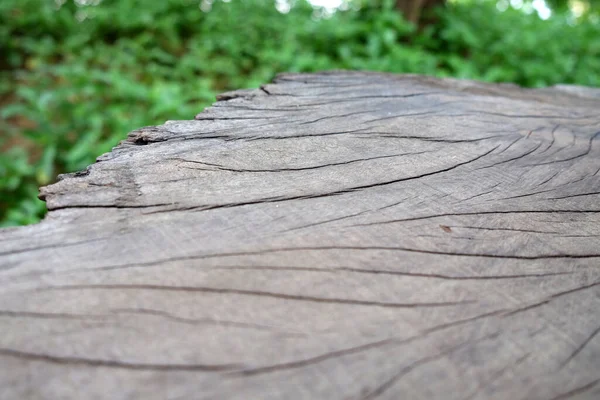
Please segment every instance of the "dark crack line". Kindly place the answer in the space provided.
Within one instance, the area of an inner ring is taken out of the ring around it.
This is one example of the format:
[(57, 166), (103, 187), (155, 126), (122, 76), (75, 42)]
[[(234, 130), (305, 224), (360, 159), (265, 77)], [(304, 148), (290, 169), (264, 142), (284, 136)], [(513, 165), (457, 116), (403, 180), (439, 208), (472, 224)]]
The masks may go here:
[(461, 345), (453, 347), (443, 352), (430, 356), (422, 358), (403, 368), (388, 380), (384, 382), (368, 393), (360, 398), (360, 400), (370, 400), (378, 397), (395, 385), (400, 379), (412, 371), (428, 363), (436, 361), (445, 357), (449, 354), (462, 348), (466, 347), (467, 343), (462, 343)]
[(577, 142), (577, 137), (575, 133), (571, 130), (568, 131), (571, 135), (571, 142), (566, 146), (560, 147), (549, 154), (549, 156), (553, 156), (564, 151), (565, 150), (574, 147)]
[(538, 128), (531, 130), (527, 133), (526, 138), (529, 139), (533, 133), (538, 131), (544, 128)]
[(575, 349), (565, 361), (561, 364), (560, 369), (564, 368), (567, 364), (571, 361), (585, 348), (587, 344), (595, 338), (600, 332), (600, 326), (599, 326)]
[(531, 233), (554, 234), (561, 234), (560, 232), (552, 231), (544, 231), (528, 229), (503, 228), (494, 228), (482, 227), (462, 225), (453, 225), (450, 227), (455, 228), (476, 229), (476, 230), (499, 231), (507, 231), (516, 232)]
[(505, 137), (502, 135), (496, 135), (479, 138), (469, 139), (449, 139), (438, 137), (430, 137), (410, 135), (399, 135), (394, 133), (380, 132), (367, 132), (367, 136), (360, 136), (360, 138), (367, 139), (391, 138), (395, 139), (414, 140), (418, 140), (427, 142), (442, 143), (474, 143), (501, 137)]
[(498, 155), (502, 154), (503, 153), (513, 146), (516, 143), (524, 139), (524, 138), (520, 133), (519, 136), (512, 142), (506, 147), (499, 152)]
[(541, 182), (537, 185), (538, 187), (542, 185), (547, 183), (558, 175), (561, 171), (559, 170), (553, 174), (548, 178)]
[(584, 157), (590, 153), (592, 148), (593, 141), (600, 135), (600, 131), (598, 131), (591, 137), (590, 138), (588, 142), (588, 145), (585, 151), (574, 156), (558, 160), (555, 160), (541, 163), (530, 165), (528, 166), (532, 166), (547, 165), (565, 162), (575, 160)]
[(491, 280), (514, 279), (525, 279), (546, 277), (555, 276), (570, 275), (574, 272), (558, 272), (544, 273), (524, 274), (502, 275), (461, 276), (455, 276), (442, 274), (428, 273), (419, 273), (378, 269), (368, 269), (349, 267), (334, 267), (328, 268), (277, 266), (216, 266), (209, 269), (234, 270), (260, 270), (283, 271), (296, 271), (322, 273), (331, 273), (336, 274), (340, 272), (348, 272), (364, 274), (400, 276), (424, 278), (430, 278), (448, 280)]
[(537, 214), (544, 213), (542, 214), (559, 213), (561, 214), (566, 213), (600, 213), (600, 209), (598, 210), (527, 210), (493, 211), (445, 213), (416, 217), (412, 217), (400, 219), (396, 219), (387, 221), (382, 221), (367, 223), (350, 225), (350, 227), (382, 225), (395, 223), (417, 221), (428, 219), (447, 217), (474, 216), (501, 214)]
[(381, 211), (385, 209), (391, 208), (410, 200), (412, 200), (418, 197), (418, 195), (414, 195), (416, 196), (405, 198), (399, 201), (394, 201), (396, 202), (377, 208), (369, 211), (376, 212)]
[(460, 203), (480, 197), (491, 193), (495, 191), (493, 190), (488, 190), (490, 191), (483, 192), (476, 195), (474, 195), (464, 199), (462, 199), (458, 202)]
[(258, 117), (225, 117), (209, 116), (211, 115), (201, 113), (201, 114), (196, 115), (195, 120), (202, 121), (208, 121), (223, 120), (227, 121), (234, 120), (232, 121), (241, 120), (268, 120), (277, 118), (279, 117), (266, 117), (262, 116)]
[(490, 378), (483, 381), (479, 383), (478, 387), (468, 396), (463, 400), (470, 400), (479, 394), (483, 390), (488, 387), (494, 382), (501, 378), (509, 369), (513, 369), (518, 366), (530, 357), (532, 353), (528, 353), (518, 358), (514, 363), (509, 364), (505, 366), (499, 370), (494, 372)]
[(312, 170), (350, 164), (381, 159), (400, 157), (410, 155), (416, 155), (428, 153), (428, 151), (401, 153), (389, 155), (357, 159), (335, 163), (332, 163), (307, 167), (287, 168), (273, 169), (240, 169), (232, 168), (217, 164), (180, 158), (170, 159), (173, 160), (211, 166), (223, 171), (246, 173), (272, 173), (296, 171)]
[(555, 133), (558, 129), (560, 126), (560, 124), (556, 125), (555, 125), (551, 132), (552, 137), (550, 142), (549, 145), (539, 154), (543, 154), (547, 151), (554, 145), (555, 141), (556, 138)]
[(303, 112), (307, 111), (306, 109), (297, 107), (295, 108), (256, 108), (247, 106), (243, 106), (239, 104), (232, 104), (229, 100), (225, 100), (223, 105), (219, 104), (224, 101), (216, 102), (212, 107), (224, 109), (226, 113), (230, 109), (238, 109), (251, 111), (268, 112), (272, 111), (275, 112)]
[(241, 371), (233, 371), (231, 374), (241, 376), (249, 376), (282, 371), (286, 370), (306, 367), (315, 364), (331, 359), (342, 357), (385, 346), (393, 343), (398, 344), (401, 342), (409, 342), (415, 339), (413, 336), (412, 338), (401, 340), (394, 338), (385, 339), (345, 349), (325, 353), (314, 357), (282, 363), (269, 365), (260, 367), (248, 368)]
[(440, 331), (467, 323), (490, 317), (501, 316), (508, 310), (506, 309), (500, 309), (481, 314), (471, 317), (449, 322), (425, 329), (421, 334), (427, 334), (436, 332)]
[(27, 311), (5, 310), (0, 310), (0, 317), (17, 318), (47, 319), (70, 320), (87, 320), (91, 319), (102, 320), (106, 320), (106, 317), (102, 315), (86, 314), (60, 313), (33, 312)]
[(576, 388), (565, 393), (559, 395), (551, 399), (552, 400), (564, 400), (569, 399), (579, 394), (580, 394), (584, 393), (593, 388), (599, 383), (600, 383), (600, 379), (597, 379), (585, 385)]
[(401, 368), (399, 372), (367, 394), (361, 397), (361, 400), (370, 400), (380, 396), (391, 388), (403, 377), (414, 370), (424, 365), (444, 358), (448, 355), (457, 351), (473, 346), (478, 343), (488, 340), (497, 338), (500, 334), (499, 332), (493, 334), (487, 335), (478, 339), (466, 341), (436, 354), (422, 358), (405, 367)]
[(361, 212), (348, 215), (340, 217), (308, 224), (293, 228), (281, 231), (281, 233), (285, 233), (302, 229), (304, 229), (325, 224), (329, 223), (343, 220), (351, 218), (371, 212), (372, 210), (366, 210)]
[(246, 296), (250, 296), (272, 298), (295, 301), (302, 301), (320, 303), (338, 304), (381, 307), (386, 308), (415, 308), (444, 307), (471, 304), (476, 302), (472, 300), (453, 302), (432, 302), (410, 303), (401, 303), (346, 299), (336, 298), (329, 298), (288, 294), (263, 291), (223, 288), (218, 288), (194, 286), (173, 286), (146, 284), (98, 284), (96, 285), (73, 285), (51, 286), (33, 289), (37, 291), (91, 290), (144, 290), (169, 291), (195, 293), (229, 294)]
[(543, 190), (535, 192), (519, 195), (489, 200), (487, 201), (497, 201), (514, 199), (519, 198), (529, 197), (544, 193), (551, 192), (556, 190), (556, 188), (552, 188), (552, 189)]
[(145, 205), (135, 204), (131, 204), (127, 205), (123, 204), (111, 204), (113, 205), (106, 204), (102, 205), (96, 204), (68, 204), (60, 206), (52, 207), (48, 207), (48, 211), (52, 211), (64, 209), (89, 209), (93, 208), (106, 209), (141, 209), (175, 205), (175, 203), (159, 203), (155, 204)]
[(588, 238), (592, 238), (600, 236), (600, 235), (592, 234), (581, 235), (573, 234), (575, 235), (565, 234), (561, 234), (561, 237), (567, 237)]
[(405, 345), (421, 339), (426, 338), (429, 334), (441, 331), (480, 319), (498, 315), (505, 310), (498, 310), (496, 311), (487, 313), (468, 318), (439, 325), (426, 329), (413, 336), (407, 338), (401, 339), (394, 337), (376, 341), (361, 345), (330, 352), (306, 359), (298, 360), (277, 364), (251, 368), (241, 371), (235, 371), (230, 374), (240, 376), (256, 375), (286, 370), (306, 367), (320, 362), (353, 354), (390, 345), (399, 346)]
[(572, 289), (556, 293), (549, 296), (543, 300), (536, 303), (531, 304), (524, 307), (515, 309), (510, 311), (505, 314), (505, 316), (510, 316), (526, 311), (537, 308), (545, 304), (549, 303), (553, 300), (560, 297), (591, 288), (595, 287), (600, 285), (600, 281), (590, 284), (582, 286)]
[(243, 202), (224, 204), (218, 204), (196, 205), (158, 210), (144, 213), (146, 215), (169, 212), (184, 211), (205, 211), (223, 209), (254, 205), (264, 204), (285, 202), (299, 200), (304, 200), (323, 197), (336, 196), (351, 192), (351, 190), (342, 190), (335, 193), (329, 193), (314, 195), (303, 195), (287, 197), (278, 196), (247, 201)]
[(395, 202), (391, 204), (375, 209), (371, 209), (356, 213), (347, 215), (340, 217), (308, 224), (282, 231), (282, 233), (298, 230), (321, 225), (342, 220), (353, 218), (360, 215), (367, 214), (373, 212), (377, 212), (388, 208), (393, 207), (406, 201), (414, 199), (417, 196), (410, 198), (406, 198), (400, 201)]
[(194, 319), (196, 318), (187, 318), (174, 315), (165, 311), (143, 308), (119, 308), (110, 310), (117, 314), (122, 313), (147, 315), (156, 316), (180, 323), (197, 326), (202, 325), (214, 325), (232, 327), (258, 330), (265, 331), (298, 335), (303, 333), (297, 332), (285, 332), (273, 326), (236, 321), (208, 318)]
[(321, 133), (314, 133), (302, 134), (287, 136), (253, 136), (241, 137), (240, 140), (242, 139), (247, 141), (270, 140), (283, 140), (292, 139), (313, 138), (333, 136), (349, 134), (360, 132), (364, 132), (368, 128), (363, 128), (350, 131), (331, 132)]
[(458, 163), (452, 166), (434, 171), (404, 178), (395, 179), (387, 181), (370, 184), (356, 186), (341, 190), (332, 192), (322, 195), (317, 195), (313, 197), (325, 197), (332, 195), (363, 190), (377, 187), (381, 187), (397, 183), (414, 180), (447, 172), (468, 164), (472, 163), (486, 156), (496, 150), (500, 146), (496, 146), (490, 150), (471, 159), (463, 162)]
[(526, 152), (517, 156), (495, 163), (494, 164), (477, 168), (477, 170), (485, 169), (499, 166), (500, 165), (526, 157), (526, 156), (531, 154), (537, 150), (541, 146), (542, 142), (541, 141), (538, 145)]
[(590, 176), (586, 175), (584, 175), (578, 179), (574, 180), (571, 181), (557, 186), (558, 187), (571, 186), (575, 183), (583, 181), (590, 178)]
[(337, 191), (316, 194), (285, 197), (277, 197), (265, 198), (235, 203), (212, 205), (204, 205), (173, 208), (150, 212), (145, 214), (163, 213), (167, 212), (196, 210), (203, 211), (252, 205), (270, 203), (289, 202), (287, 201), (314, 199), (341, 195), (373, 188), (385, 186), (418, 179), (439, 174), (450, 171), (478, 160), (496, 150), (498, 145), (490, 150), (474, 158), (454, 165), (446, 168), (414, 176), (369, 184), (362, 185), (336, 190)]
[[(144, 314), (159, 316), (174, 321), (191, 325), (198, 325), (209, 324), (254, 329), (274, 332), (275, 328), (271, 326), (224, 320), (220, 320), (207, 318), (201, 319), (194, 319), (175, 316), (167, 312), (156, 310), (140, 308), (133, 309), (124, 308), (110, 310), (116, 314), (121, 313)], [(90, 314), (58, 313), (34, 312), (28, 311), (0, 310), (0, 317), (15, 318), (48, 319), (85, 321), (94, 320), (106, 321), (111, 316), (106, 314)], [(282, 332), (280, 333), (299, 334), (298, 332)]]
[(0, 256), (10, 255), (41, 250), (54, 249), (58, 249), (80, 245), (92, 243), (107, 240), (112, 238), (108, 237), (103, 237), (101, 238), (89, 239), (76, 242), (64, 243), (54, 244), (28, 248), (13, 250), (2, 252), (0, 252)]
[(379, 110), (368, 110), (364, 111), (357, 111), (345, 114), (337, 115), (333, 115), (321, 117), (310, 121), (305, 121), (297, 123), (297, 125), (304, 125), (316, 123), (321, 121), (326, 120), (337, 118), (344, 118), (362, 114), (367, 114), (378, 111)]
[(567, 199), (577, 197), (594, 195), (598, 195), (600, 194), (600, 191), (583, 193), (577, 194), (558, 197), (556, 197), (548, 198), (551, 200), (563, 199)]
[[(256, 251), (249, 251), (182, 256), (169, 258), (153, 261), (123, 264), (123, 265), (99, 267), (95, 269), (102, 270), (108, 270), (159, 265), (172, 262), (185, 261), (190, 261), (215, 258), (258, 256), (280, 252), (315, 251), (342, 250), (367, 251), (389, 251), (412, 252), (422, 254), (442, 255), (446, 256), (469, 257), (481, 257), (499, 259), (534, 260), (563, 259), (576, 259), (599, 258), (599, 254), (587, 255), (565, 255), (561, 254), (553, 255), (522, 256), (512, 255), (500, 255), (469, 253), (452, 253), (440, 251), (432, 251), (406, 248), (394, 247), (373, 246), (369, 247), (347, 246), (324, 246), (320, 247), (300, 247), (290, 248), (268, 249)], [(233, 290), (235, 289), (216, 289), (206, 288), (207, 291)], [(252, 294), (251, 290), (248, 294)]]
[[(303, 106), (318, 106), (334, 104), (340, 103), (357, 102), (364, 102), (365, 99), (401, 99), (414, 97), (431, 95), (440, 94), (445, 94), (442, 92), (424, 92), (422, 93), (416, 93), (404, 95), (366, 95), (358, 97), (345, 97), (341, 99), (330, 97), (327, 101), (316, 103), (307, 103), (301, 105)], [(280, 96), (287, 96), (301, 98), (315, 98), (319, 97), (328, 96), (326, 94), (314, 95), (296, 95), (285, 93), (277, 93), (273, 95)], [(261, 88), (265, 92), (267, 91)]]
[(86, 358), (71, 356), (63, 356), (23, 351), (6, 348), (0, 348), (0, 356), (9, 357), (28, 362), (44, 362), (62, 365), (94, 367), (101, 367), (134, 370), (159, 371), (192, 371), (215, 372), (224, 372), (243, 369), (243, 365), (239, 364), (168, 364), (138, 363), (115, 360), (110, 360)]
[(394, 119), (398, 119), (407, 117), (424, 116), (439, 115), (434, 111), (428, 111), (426, 112), (421, 112), (408, 114), (396, 115), (385, 117), (376, 118), (368, 120), (362, 121), (361, 123), (365, 124), (373, 122), (381, 122), (387, 120)]
[(2, 264), (0, 266), (0, 272), (10, 270), (18, 266), (23, 262), (19, 261), (15, 261), (13, 262), (2, 262)]
[(519, 255), (505, 255), (481, 253), (469, 253), (441, 251), (389, 246), (341, 246), (305, 246), (285, 248), (267, 249), (259, 251), (252, 251), (236, 253), (226, 253), (202, 256), (202, 258), (224, 257), (233, 256), (258, 255), (281, 252), (314, 251), (342, 250), (369, 251), (396, 251), (425, 254), (451, 256), (464, 257), (476, 257), (502, 259), (533, 260), (554, 259), (573, 259), (600, 258), (600, 254), (593, 253), (589, 254), (546, 254), (529, 256)]
[(593, 119), (597, 118), (597, 116), (566, 116), (546, 115), (524, 114), (526, 115), (512, 114), (507, 114), (480, 110), (476, 110), (475, 114), (470, 113), (466, 113), (449, 115), (454, 117), (459, 116), (473, 116), (490, 115), (502, 117), (512, 118), (535, 119), (549, 119), (554, 118), (568, 120)]

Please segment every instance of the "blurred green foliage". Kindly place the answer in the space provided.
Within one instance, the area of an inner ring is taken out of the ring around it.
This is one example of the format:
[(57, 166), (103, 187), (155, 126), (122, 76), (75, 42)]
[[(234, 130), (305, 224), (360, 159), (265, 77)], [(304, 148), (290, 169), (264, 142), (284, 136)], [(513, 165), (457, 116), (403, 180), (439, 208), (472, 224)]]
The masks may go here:
[(436, 22), (418, 30), (393, 9), (393, 0), (358, 0), (332, 15), (301, 0), (293, 2), (290, 12), (279, 12), (286, 3), (266, 0), (163, 0), (159, 1), (113, 0), (1, 0), (0, 11), (0, 226), (34, 223), (44, 215), (45, 205), (37, 199), (38, 187), (52, 182), (57, 174), (83, 169), (101, 154), (108, 151), (135, 128), (161, 123), (168, 119), (190, 119), (214, 100), (215, 93), (235, 88), (256, 87), (283, 71), (314, 71), (330, 69), (362, 69), (469, 78), (495, 82), (508, 81), (527, 86), (543, 86), (559, 83), (574, 83), (600, 87), (600, 25), (591, 18), (584, 18), (576, 23), (564, 12), (545, 21), (511, 8), (500, 13), (492, 1), (459, 1), (437, 11)]

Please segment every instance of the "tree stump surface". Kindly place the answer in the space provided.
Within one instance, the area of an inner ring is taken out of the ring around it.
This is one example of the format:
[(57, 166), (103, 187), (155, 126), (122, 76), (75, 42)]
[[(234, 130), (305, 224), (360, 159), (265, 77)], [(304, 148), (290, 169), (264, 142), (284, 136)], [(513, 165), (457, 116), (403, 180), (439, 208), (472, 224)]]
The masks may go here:
[(537, 89), (408, 75), (332, 72), (316, 74), (285, 74), (259, 89), (228, 92), (193, 120), (171, 122), (130, 132), (128, 139), (86, 169), (41, 190), (50, 212), (42, 224), (0, 231), (0, 399), (599, 399), (600, 387), (600, 89), (566, 86)]

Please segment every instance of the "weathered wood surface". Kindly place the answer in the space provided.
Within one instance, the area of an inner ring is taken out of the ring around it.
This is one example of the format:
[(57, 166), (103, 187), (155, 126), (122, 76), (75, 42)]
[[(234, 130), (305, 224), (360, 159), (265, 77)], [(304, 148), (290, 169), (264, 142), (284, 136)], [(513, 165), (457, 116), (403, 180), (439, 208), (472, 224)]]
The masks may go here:
[(171, 121), (161, 126), (141, 129), (88, 169), (41, 190), (51, 212), (40, 225), (0, 231), (0, 398), (10, 399), (599, 399), (600, 391), (600, 90), (572, 87), (531, 90), (463, 81), (363, 73), (331, 73), (308, 75), (284, 75), (261, 89), (228, 93), (193, 121)]

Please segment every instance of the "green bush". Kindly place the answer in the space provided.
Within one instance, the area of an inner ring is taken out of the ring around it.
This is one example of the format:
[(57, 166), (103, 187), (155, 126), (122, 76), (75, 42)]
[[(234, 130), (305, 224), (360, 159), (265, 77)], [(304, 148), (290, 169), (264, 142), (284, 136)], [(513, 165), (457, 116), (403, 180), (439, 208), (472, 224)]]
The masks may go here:
[(324, 12), (298, 0), (288, 13), (280, 13), (274, 6), (274, 1), (260, 0), (199, 1), (184, 0), (140, 1), (130, 0), (2, 0), (0, 8), (0, 227), (37, 222), (45, 212), (44, 204), (36, 198), (39, 186), (51, 183), (57, 174), (83, 169), (99, 155), (110, 150), (134, 128), (161, 123), (168, 119), (189, 119), (212, 102), (217, 92), (244, 87), (256, 87), (283, 71), (305, 72), (338, 68), (417, 73), (495, 81), (511, 81), (526, 86), (544, 86), (562, 82), (600, 86), (600, 27), (591, 20), (572, 25), (563, 14), (545, 21), (512, 9), (502, 13), (497, 11), (493, 2), (453, 3), (438, 12), (436, 23), (419, 30), (405, 21), (393, 8), (393, 1), (361, 1), (362, 5), (324, 17)]
[(527, 15), (520, 11), (511, 8), (501, 13), (486, 3), (480, 6), (471, 6), (464, 4), (454, 7), (441, 15), (440, 29), (435, 33), (436, 40), (428, 41), (428, 51), (445, 52), (443, 68), (453, 76), (496, 82), (513, 82), (530, 87), (540, 87), (560, 83), (573, 83), (590, 86), (600, 86), (600, 24), (584, 21), (578, 24), (571, 24), (568, 14), (559, 14), (545, 21), (538, 18), (536, 14)]

